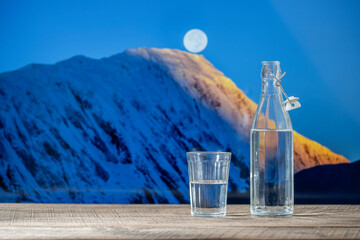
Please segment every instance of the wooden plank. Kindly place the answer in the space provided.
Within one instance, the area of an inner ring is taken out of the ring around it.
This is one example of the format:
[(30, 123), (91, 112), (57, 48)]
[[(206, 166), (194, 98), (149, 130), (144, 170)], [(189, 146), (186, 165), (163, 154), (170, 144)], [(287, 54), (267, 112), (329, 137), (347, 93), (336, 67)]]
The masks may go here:
[(220, 218), (200, 218), (190, 216), (190, 207), (186, 205), (102, 205), (50, 204), (0, 204), (0, 239), (7, 239), (290, 239), (360, 239), (360, 205), (296, 205), (294, 218), (256, 218), (249, 215), (249, 205), (229, 205), (227, 217)]

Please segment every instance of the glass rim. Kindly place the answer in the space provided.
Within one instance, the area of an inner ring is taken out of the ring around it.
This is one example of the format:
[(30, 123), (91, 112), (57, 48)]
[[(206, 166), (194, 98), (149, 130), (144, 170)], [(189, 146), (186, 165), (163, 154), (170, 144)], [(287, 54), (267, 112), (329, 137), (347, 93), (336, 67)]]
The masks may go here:
[(187, 152), (187, 155), (231, 155), (231, 152), (214, 151), (213, 151), (195, 151), (191, 152)]
[[(196, 151), (192, 152), (187, 152), (187, 161), (190, 162), (220, 162), (229, 163), (231, 160), (231, 156), (232, 156), (231, 152), (221, 152), (209, 151), (211, 152), (203, 151)], [(201, 156), (206, 156), (209, 158), (205, 159), (201, 159)]]

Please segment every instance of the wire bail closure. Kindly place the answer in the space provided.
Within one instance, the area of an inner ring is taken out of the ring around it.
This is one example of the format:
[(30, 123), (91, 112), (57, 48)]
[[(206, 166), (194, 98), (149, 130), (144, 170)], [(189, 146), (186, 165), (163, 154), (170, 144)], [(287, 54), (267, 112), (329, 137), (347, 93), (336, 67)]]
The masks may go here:
[(288, 100), (284, 101), (285, 106), (285, 110), (288, 111), (298, 108), (302, 107), (301, 106), (300, 102), (298, 100), (300, 99), (297, 97), (292, 96), (288, 97), (288, 96), (283, 88), (281, 84), (281, 79), (285, 76), (286, 72), (285, 72), (279, 77), (281, 78), (278, 78), (273, 74), (272, 73), (269, 75), (277, 80), (275, 84), (277, 85), (275, 86), (279, 86), (282, 92), (286, 98)]

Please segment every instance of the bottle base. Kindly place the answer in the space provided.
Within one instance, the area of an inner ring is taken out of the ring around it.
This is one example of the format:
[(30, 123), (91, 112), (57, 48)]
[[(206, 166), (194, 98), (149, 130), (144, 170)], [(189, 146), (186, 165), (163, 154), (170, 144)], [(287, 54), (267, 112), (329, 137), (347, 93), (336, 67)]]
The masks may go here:
[(253, 216), (260, 217), (291, 217), (293, 214), (293, 208), (287, 207), (281, 207), (283, 208), (275, 207), (259, 207), (255, 208), (251, 208), (251, 213)]

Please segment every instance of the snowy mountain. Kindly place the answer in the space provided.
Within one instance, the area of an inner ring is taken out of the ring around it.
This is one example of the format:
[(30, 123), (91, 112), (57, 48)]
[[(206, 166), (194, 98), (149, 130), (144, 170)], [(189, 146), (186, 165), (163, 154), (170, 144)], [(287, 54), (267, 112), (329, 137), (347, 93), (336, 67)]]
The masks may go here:
[[(197, 150), (214, 150), (231, 151), (233, 155), (230, 171), (229, 190), (233, 192), (243, 192), (249, 189), (249, 134), (251, 121), (257, 107), (234, 83), (215, 68), (202, 56), (176, 50), (139, 48), (98, 60), (77, 56), (54, 65), (30, 65), (16, 71), (0, 74), (0, 201), (57, 202), (118, 203), (180, 203), (189, 201), (186, 151)], [(333, 153), (321, 145), (295, 133), (295, 171), (321, 164), (348, 162), (344, 157)]]

